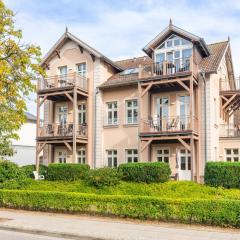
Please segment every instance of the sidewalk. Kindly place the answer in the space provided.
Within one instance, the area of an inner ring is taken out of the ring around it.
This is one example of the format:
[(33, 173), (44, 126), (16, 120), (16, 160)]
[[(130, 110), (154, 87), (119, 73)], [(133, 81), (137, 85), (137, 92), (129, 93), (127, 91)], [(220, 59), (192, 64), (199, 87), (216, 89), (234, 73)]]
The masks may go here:
[(109, 218), (93, 217), (77, 215), (34, 212), (16, 210), (0, 209), (0, 229), (25, 232), (50, 236), (63, 237), (70, 239), (90, 239), (133, 240), (156, 240), (160, 239), (167, 240), (193, 240), (240, 240), (240, 230), (205, 227), (176, 224), (158, 223), (124, 220)]

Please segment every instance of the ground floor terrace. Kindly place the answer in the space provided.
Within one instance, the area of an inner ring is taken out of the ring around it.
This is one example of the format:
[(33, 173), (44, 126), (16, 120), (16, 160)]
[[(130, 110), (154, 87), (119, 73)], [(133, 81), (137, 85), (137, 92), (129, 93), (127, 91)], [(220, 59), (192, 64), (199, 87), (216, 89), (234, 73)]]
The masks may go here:
[(202, 167), (197, 160), (198, 150), (197, 141), (194, 141), (195, 148), (194, 153), (194, 158), (192, 158), (190, 144), (190, 140), (184, 140), (184, 146), (181, 142), (172, 140), (168, 141), (152, 141), (144, 150), (140, 145), (142, 144), (130, 147), (122, 145), (120, 146), (115, 145), (104, 149), (102, 155), (103, 157), (101, 163), (97, 163), (93, 164), (88, 161), (88, 157), (87, 144), (77, 144), (76, 151), (76, 159), (75, 161), (73, 155), (73, 150), (70, 143), (66, 145), (61, 143), (55, 144), (48, 144), (44, 147), (42, 163), (47, 165), (50, 163), (74, 163), (89, 164), (93, 169), (94, 166), (101, 167), (116, 167), (123, 163), (140, 162), (164, 162), (169, 164), (171, 169), (171, 178), (177, 180), (192, 180), (199, 181), (203, 174)]

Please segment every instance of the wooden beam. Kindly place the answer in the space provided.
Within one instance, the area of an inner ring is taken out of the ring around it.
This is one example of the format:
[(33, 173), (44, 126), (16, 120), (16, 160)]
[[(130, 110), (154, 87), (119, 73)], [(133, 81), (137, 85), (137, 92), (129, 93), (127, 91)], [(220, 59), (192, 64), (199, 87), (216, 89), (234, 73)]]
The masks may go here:
[(83, 47), (79, 45), (78, 46), (81, 53), (82, 55), (83, 53)]
[(73, 102), (73, 98), (71, 97), (69, 93), (65, 92), (64, 93), (71, 102)]
[[(143, 138), (141, 139), (146, 141), (151, 139), (152, 140), (176, 140), (180, 137), (178, 136), (162, 136), (158, 137), (149, 137)], [(190, 136), (180, 136), (181, 139), (189, 139), (192, 137)]]
[(95, 56), (92, 54), (90, 54), (93, 62), (95, 62)]
[(141, 148), (141, 152), (143, 152), (146, 147), (152, 142), (152, 139), (149, 139), (145, 145)]
[[(186, 81), (190, 81), (190, 79), (188, 78), (176, 78), (174, 79), (164, 79), (156, 81), (154, 81), (151, 79), (153, 81), (150, 81), (154, 84), (153, 85), (163, 84), (172, 83), (177, 83), (177, 80)], [(145, 86), (149, 85), (149, 82), (145, 82), (141, 83), (141, 86)]]
[(182, 138), (177, 138), (180, 143), (189, 151), (191, 151), (190, 145), (185, 142)]
[(150, 87), (151, 88), (153, 84), (151, 83), (145, 88), (147, 89), (143, 89), (145, 90), (141, 93), (141, 97), (143, 97), (146, 93), (149, 89), (150, 91)]
[(190, 92), (190, 88), (184, 83), (183, 84), (182, 80), (178, 79), (180, 80), (177, 80), (178, 83), (184, 88), (186, 89), (184, 90), (188, 90), (186, 91)]
[(72, 152), (72, 148), (68, 142), (64, 141), (65, 146)]
[(43, 149), (46, 144), (46, 142), (45, 142), (39, 147), (41, 148), (37, 149), (37, 153), (39, 154)]
[(39, 107), (42, 105), (47, 98), (46, 94), (41, 101), (39, 103)]
[(235, 95), (231, 95), (233, 96), (229, 99), (228, 100), (223, 106), (222, 108), (225, 109), (228, 104), (237, 96), (237, 94), (233, 94)]
[(77, 90), (77, 93), (84, 96), (88, 97), (89, 95), (88, 94), (81, 91)]
[(60, 55), (60, 51), (59, 50), (55, 50), (56, 53), (59, 59), (61, 58)]

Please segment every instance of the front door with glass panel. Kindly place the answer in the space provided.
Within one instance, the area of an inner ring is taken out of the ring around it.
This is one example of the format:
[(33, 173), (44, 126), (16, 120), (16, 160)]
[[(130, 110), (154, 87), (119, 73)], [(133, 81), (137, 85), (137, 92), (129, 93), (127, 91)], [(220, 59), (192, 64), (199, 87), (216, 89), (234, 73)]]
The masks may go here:
[(185, 149), (179, 149), (178, 152), (178, 160), (179, 172), (178, 170), (179, 176), (179, 180), (191, 180), (191, 156), (189, 151)]
[(189, 127), (190, 121), (190, 116), (189, 118), (190, 110), (190, 100), (189, 95), (184, 95), (179, 97), (179, 101), (180, 107), (179, 105), (180, 111), (180, 130), (188, 130), (190, 126)]
[(159, 131), (166, 131), (167, 129), (167, 124), (169, 119), (168, 118), (168, 106), (169, 102), (168, 97), (160, 97), (158, 98), (157, 99), (157, 116), (154, 120), (154, 124), (155, 128)]

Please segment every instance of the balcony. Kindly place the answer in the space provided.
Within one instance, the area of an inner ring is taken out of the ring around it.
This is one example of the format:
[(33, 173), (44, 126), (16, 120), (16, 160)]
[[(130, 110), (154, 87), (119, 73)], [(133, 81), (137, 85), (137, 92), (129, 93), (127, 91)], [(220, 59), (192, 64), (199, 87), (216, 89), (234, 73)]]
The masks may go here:
[(240, 138), (240, 124), (221, 124), (219, 130), (220, 130), (219, 132), (219, 136), (221, 137), (234, 138), (238, 138), (236, 137)]
[(198, 126), (198, 122), (196, 118), (194, 118), (193, 128), (191, 125), (190, 116), (183, 116), (163, 117), (164, 118), (156, 117), (154, 118), (150, 116), (149, 115), (148, 119), (142, 119), (141, 122), (141, 135), (162, 135), (166, 134), (185, 133), (194, 130), (197, 132)]
[(39, 79), (38, 82), (38, 88), (37, 86), (38, 91), (62, 89), (66, 89), (75, 86), (85, 91), (89, 90), (88, 89), (88, 78), (82, 76), (75, 72), (64, 75), (56, 75), (48, 77), (43, 79)]
[(225, 80), (221, 80), (220, 83), (220, 91), (229, 91), (240, 90), (240, 77), (236, 78), (235, 77), (234, 84), (232, 85), (230, 85), (229, 81)]
[(172, 77), (175, 75), (182, 75), (191, 74), (192, 72), (196, 72), (197, 67), (192, 58), (185, 58), (183, 59), (176, 59), (172, 61), (166, 61), (141, 65), (139, 68), (139, 78), (160, 77), (164, 77), (164, 76), (168, 77)]
[[(46, 124), (41, 126), (39, 130), (39, 138), (69, 138), (73, 137), (74, 125), (73, 123), (61, 124), (51, 123), (53, 124)], [(77, 135), (75, 136), (83, 138), (87, 138), (87, 125), (78, 124), (77, 126), (76, 124), (77, 132), (76, 130)]]

